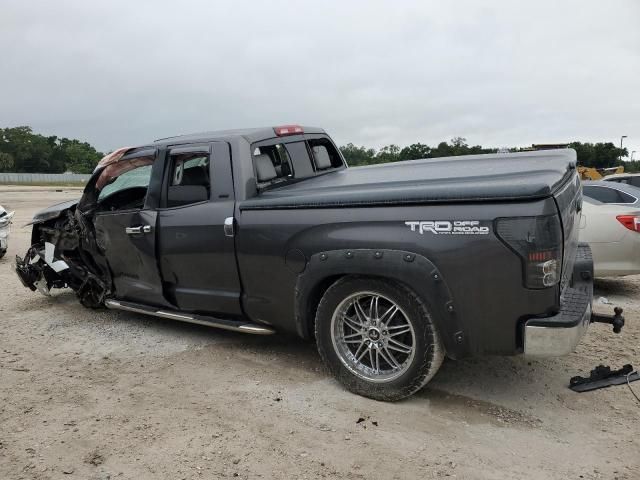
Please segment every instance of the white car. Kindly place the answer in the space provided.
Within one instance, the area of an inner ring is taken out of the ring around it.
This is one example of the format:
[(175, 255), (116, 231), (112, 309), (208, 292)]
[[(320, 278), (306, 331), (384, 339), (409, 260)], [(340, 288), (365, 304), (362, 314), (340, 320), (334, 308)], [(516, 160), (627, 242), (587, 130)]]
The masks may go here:
[(626, 184), (634, 186), (640, 188), (640, 173), (623, 173), (621, 174), (614, 174), (603, 178), (603, 181), (614, 182)]
[(14, 212), (8, 212), (0, 205), (0, 259), (4, 256), (7, 250), (8, 246), (8, 239), (11, 222)]
[(582, 217), (580, 227), (580, 241), (589, 243), (592, 250), (594, 262), (594, 273), (595, 277), (618, 276), (640, 274), (640, 210), (634, 207), (609, 204), (604, 204), (588, 197), (583, 197)]

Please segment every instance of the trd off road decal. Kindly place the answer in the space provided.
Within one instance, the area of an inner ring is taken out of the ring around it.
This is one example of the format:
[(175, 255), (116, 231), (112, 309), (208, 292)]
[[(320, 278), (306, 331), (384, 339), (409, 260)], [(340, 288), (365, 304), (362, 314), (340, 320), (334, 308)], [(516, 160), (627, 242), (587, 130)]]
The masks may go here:
[(452, 221), (440, 220), (438, 221), (406, 221), (405, 224), (410, 228), (412, 232), (419, 232), (420, 234), (429, 233), (438, 235), (442, 234), (447, 235), (487, 235), (490, 230), (488, 226), (481, 225), (480, 221), (472, 220), (462, 220)]

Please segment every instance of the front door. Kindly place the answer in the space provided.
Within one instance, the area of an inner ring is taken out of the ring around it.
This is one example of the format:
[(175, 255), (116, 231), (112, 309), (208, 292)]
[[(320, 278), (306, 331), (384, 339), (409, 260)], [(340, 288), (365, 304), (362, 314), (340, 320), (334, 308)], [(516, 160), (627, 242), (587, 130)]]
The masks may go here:
[(229, 148), (225, 141), (216, 143), (172, 147), (167, 153), (167, 171), (163, 188), (163, 196), (158, 214), (158, 242), (159, 260), (165, 297), (180, 310), (225, 315), (238, 315), (242, 314), (240, 298), (241, 290), (235, 255), (235, 247), (233, 234), (234, 195)]
[(163, 297), (162, 284), (156, 258), (157, 212), (156, 208), (149, 208), (146, 200), (155, 157), (155, 151), (152, 157), (136, 158), (120, 160), (108, 182), (100, 191), (98, 199), (98, 209), (94, 219), (97, 244), (104, 254), (112, 275), (114, 295), (117, 299), (126, 300), (147, 305), (168, 306)]

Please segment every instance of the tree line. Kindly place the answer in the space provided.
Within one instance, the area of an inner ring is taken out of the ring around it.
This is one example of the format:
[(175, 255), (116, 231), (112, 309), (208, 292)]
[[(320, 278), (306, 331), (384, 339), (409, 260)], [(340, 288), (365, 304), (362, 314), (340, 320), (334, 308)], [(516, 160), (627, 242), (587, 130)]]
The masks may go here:
[[(0, 172), (39, 173), (91, 173), (103, 154), (88, 143), (73, 139), (37, 134), (28, 125), (9, 128), (0, 129)], [(442, 142), (434, 147), (418, 142), (403, 147), (393, 144), (382, 147), (378, 150), (349, 143), (340, 148), (349, 165), (357, 166), (417, 159), (443, 157), (472, 154), (496, 153), (499, 149), (468, 145), (465, 138), (456, 137), (448, 142)], [(627, 148), (621, 149), (610, 142), (589, 143), (573, 142), (568, 145), (576, 150), (579, 164), (587, 167), (605, 168), (623, 164), (626, 171), (640, 171), (640, 161), (621, 162), (620, 158), (628, 155)], [(526, 149), (512, 148), (507, 151), (521, 151)]]
[(62, 138), (55, 136), (46, 136), (35, 133), (27, 126), (0, 129), (0, 172), (37, 173), (62, 173), (66, 172), (79, 173), (91, 173), (97, 163), (104, 155), (88, 143), (76, 139)]
[[(386, 146), (378, 150), (350, 143), (340, 148), (348, 164), (352, 166), (367, 165), (408, 160), (475, 154), (492, 153), (503, 151), (515, 152), (530, 150), (535, 148), (511, 148), (507, 149), (487, 148), (479, 145), (473, 146), (468, 145), (466, 139), (461, 137), (455, 137), (449, 142), (441, 142), (435, 147), (420, 143), (415, 143), (401, 148), (394, 144)], [(624, 165), (625, 171), (634, 172), (640, 171), (640, 161), (630, 161), (624, 162), (619, 158), (627, 156), (628, 152), (626, 148), (621, 149), (610, 142), (587, 143), (579, 142), (571, 142), (567, 146), (576, 150), (579, 165), (588, 167), (603, 168), (613, 167), (619, 165)]]

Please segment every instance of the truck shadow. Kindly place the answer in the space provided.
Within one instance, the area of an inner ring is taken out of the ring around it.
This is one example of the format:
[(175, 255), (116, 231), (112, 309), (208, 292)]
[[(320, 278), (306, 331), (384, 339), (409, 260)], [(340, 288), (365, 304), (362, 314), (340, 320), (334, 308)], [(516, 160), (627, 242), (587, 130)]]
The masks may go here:
[[(270, 357), (269, 364), (274, 376), (284, 369), (290, 372), (298, 371), (303, 382), (312, 381), (333, 382), (336, 389), (342, 391), (347, 401), (352, 394), (341, 388), (324, 369), (314, 343), (291, 335), (279, 334), (268, 336), (250, 335), (128, 312), (106, 310), (87, 310), (78, 304), (74, 293), (67, 292), (48, 297), (31, 297), (24, 306), (29, 310), (49, 309), (56, 318), (55, 323), (64, 323), (67, 314), (80, 319), (81, 323), (89, 328), (99, 326), (94, 333), (98, 335), (107, 335), (110, 328), (121, 329), (123, 323), (138, 335), (159, 335), (168, 341), (175, 339), (192, 346), (196, 349), (203, 348), (239, 357), (255, 355), (259, 358)], [(528, 360), (522, 357), (484, 357), (455, 361), (446, 360), (438, 373), (428, 386), (406, 401), (412, 403), (426, 403), (438, 409), (461, 411), (471, 409), (490, 414), (501, 409), (498, 405), (525, 405), (539, 397), (541, 391), (552, 389), (565, 391), (570, 376), (563, 362), (557, 359), (537, 360)], [(530, 425), (535, 420), (511, 413), (509, 417)]]

